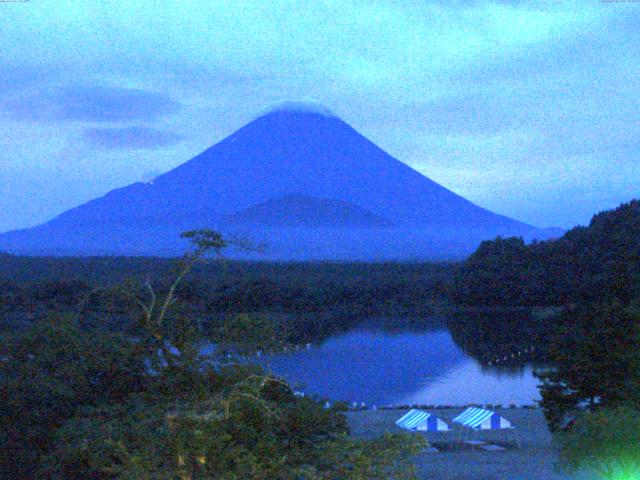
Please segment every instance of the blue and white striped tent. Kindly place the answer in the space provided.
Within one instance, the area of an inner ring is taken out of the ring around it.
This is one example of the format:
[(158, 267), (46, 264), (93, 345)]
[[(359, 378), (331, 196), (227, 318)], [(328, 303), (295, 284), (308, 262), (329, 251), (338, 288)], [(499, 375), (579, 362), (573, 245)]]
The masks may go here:
[(475, 407), (470, 407), (453, 419), (454, 423), (477, 430), (511, 429), (515, 428), (511, 422), (495, 412), (486, 409)]
[(395, 422), (397, 426), (408, 430), (417, 431), (427, 431), (431, 432), (440, 431), (450, 431), (449, 426), (443, 421), (434, 415), (422, 410), (412, 409)]

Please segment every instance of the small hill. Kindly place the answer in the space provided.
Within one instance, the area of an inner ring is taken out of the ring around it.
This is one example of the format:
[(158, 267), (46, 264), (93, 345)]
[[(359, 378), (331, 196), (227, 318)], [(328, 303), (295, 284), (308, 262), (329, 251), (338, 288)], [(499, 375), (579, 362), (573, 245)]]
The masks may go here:
[(223, 224), (248, 226), (255, 225), (290, 227), (343, 227), (366, 228), (392, 227), (393, 223), (360, 207), (349, 202), (330, 199), (320, 199), (302, 195), (291, 194), (255, 205), (242, 210), (234, 214), (222, 217)]

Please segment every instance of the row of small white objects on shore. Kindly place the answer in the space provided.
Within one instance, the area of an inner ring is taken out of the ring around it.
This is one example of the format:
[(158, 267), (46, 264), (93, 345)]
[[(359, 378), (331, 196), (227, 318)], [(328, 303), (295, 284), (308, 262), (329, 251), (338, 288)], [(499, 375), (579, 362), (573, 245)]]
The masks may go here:
[[(507, 408), (502, 406), (502, 404), (479, 404), (475, 403), (456, 405), (418, 405), (396, 404), (387, 404), (380, 407), (374, 404), (369, 408), (365, 402), (360, 402), (354, 401), (349, 404), (347, 403), (347, 407), (351, 410), (370, 410), (375, 411), (379, 409), (387, 410), (416, 408), (439, 409), (459, 409), (471, 407), (483, 407), (491, 409), (496, 408)], [(305, 393), (301, 391), (294, 391), (294, 395), (301, 398), (305, 397)], [(526, 408), (536, 408), (536, 404), (527, 405), (522, 403), (519, 407)], [(324, 406), (325, 410), (331, 408), (333, 402), (325, 401)], [(509, 408), (516, 408), (516, 404), (509, 404)], [(345, 404), (346, 402), (337, 402), (340, 403)]]
[[(311, 343), (308, 343), (303, 346), (298, 344), (290, 348), (285, 345), (281, 351), (275, 353), (286, 353), (290, 352), (299, 351), (303, 349), (310, 350), (311, 348)], [(237, 359), (246, 360), (250, 358), (250, 356), (244, 355), (235, 355), (227, 352), (226, 357), (228, 359), (236, 358)], [(262, 350), (257, 350), (253, 356), (257, 358), (261, 358), (264, 353)]]
[[(532, 353), (535, 349), (534, 345), (530, 347), (526, 348), (522, 351), (518, 351), (517, 353), (512, 353), (488, 362), (488, 366), (492, 366), (494, 364), (500, 363), (501, 361), (505, 362), (510, 359), (514, 359), (523, 355), (527, 353)], [(311, 349), (311, 343), (306, 343), (304, 346), (296, 345), (290, 348), (286, 346), (284, 346), (280, 353), (287, 353), (291, 351), (298, 351), (304, 348), (307, 350)], [(245, 360), (249, 358), (243, 355), (239, 355), (226, 354), (227, 358), (236, 357)], [(255, 354), (255, 358), (261, 358), (263, 354), (262, 350), (258, 350)]]
[[(310, 350), (311, 348), (311, 343), (307, 343), (303, 346), (304, 345), (295, 345), (289, 348), (288, 346), (284, 346), (282, 350), (276, 353), (286, 353), (294, 351), (298, 351), (303, 349)], [(255, 356), (259, 358), (262, 357), (263, 353), (261, 350), (258, 350), (255, 355)]]
[[(534, 352), (535, 348), (536, 347), (532, 346), (528, 348), (526, 348), (522, 351), (518, 351), (517, 354), (513, 353), (509, 355), (505, 355), (502, 359), (502, 361), (506, 361), (510, 359), (514, 359), (523, 355), (524, 354)], [(491, 361), (488, 362), (488, 366), (492, 366), (492, 364), (499, 363), (500, 363), (501, 359), (501, 358), (496, 358), (495, 360)]]
[[(352, 409), (366, 409), (368, 408), (366, 403), (364, 402), (360, 402), (352, 401), (350, 407)], [(294, 395), (297, 397), (303, 398), (305, 397), (305, 393), (301, 391), (294, 391)], [(326, 401), (323, 408), (327, 409), (331, 408), (331, 402), (327, 401)], [(371, 408), (373, 410), (377, 410), (377, 407), (374, 403)]]

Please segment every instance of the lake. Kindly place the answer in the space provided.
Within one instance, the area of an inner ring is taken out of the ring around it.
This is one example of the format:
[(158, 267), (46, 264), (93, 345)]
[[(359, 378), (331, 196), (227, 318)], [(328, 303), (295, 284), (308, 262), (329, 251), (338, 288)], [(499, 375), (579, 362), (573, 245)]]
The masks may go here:
[(286, 380), (297, 390), (331, 400), (365, 403), (369, 406), (416, 404), (433, 405), (462, 405), (472, 403), (530, 405), (540, 398), (537, 387), (538, 381), (533, 375), (533, 367), (524, 360), (521, 367), (505, 369), (484, 366), (465, 353), (454, 341), (445, 324), (437, 319), (431, 319), (426, 327), (417, 327), (412, 323), (405, 325), (397, 320), (368, 322), (348, 331), (333, 335), (321, 342), (299, 350), (264, 356), (256, 360)]

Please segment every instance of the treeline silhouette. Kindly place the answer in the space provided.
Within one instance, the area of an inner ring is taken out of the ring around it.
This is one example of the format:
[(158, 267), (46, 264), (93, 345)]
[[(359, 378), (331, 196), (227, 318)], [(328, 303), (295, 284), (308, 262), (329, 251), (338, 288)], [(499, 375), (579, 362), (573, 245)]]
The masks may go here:
[(640, 201), (634, 200), (615, 209), (595, 215), (588, 226), (575, 227), (558, 239), (527, 244), (520, 238), (498, 238), (492, 241), (485, 241), (464, 263), (457, 274), (453, 291), (456, 304), (470, 306), (536, 306), (589, 304), (616, 301), (625, 304), (640, 296)]
[[(197, 322), (204, 334), (223, 317), (243, 313), (267, 315), (287, 324), (293, 341), (306, 341), (350, 326), (367, 317), (429, 314), (434, 307), (446, 303), (455, 268), (455, 264), (439, 263), (384, 263), (376, 264), (354, 263), (264, 263), (211, 261), (197, 266), (176, 292), (183, 312)], [(169, 288), (176, 264), (176, 259), (133, 257), (26, 257), (0, 254), (0, 329), (9, 330), (23, 328), (55, 311), (76, 314), (87, 327), (126, 332), (131, 321), (128, 302), (119, 287), (128, 284), (140, 284), (149, 278), (162, 291)]]

